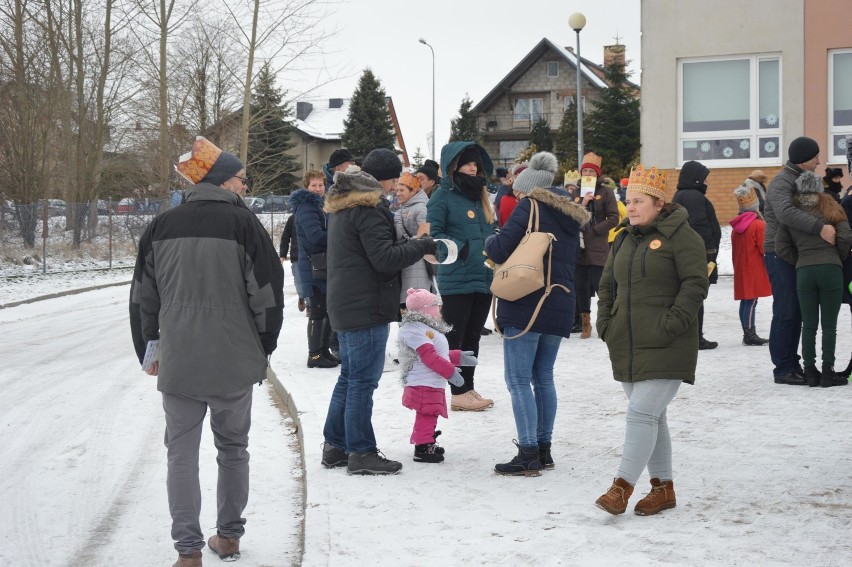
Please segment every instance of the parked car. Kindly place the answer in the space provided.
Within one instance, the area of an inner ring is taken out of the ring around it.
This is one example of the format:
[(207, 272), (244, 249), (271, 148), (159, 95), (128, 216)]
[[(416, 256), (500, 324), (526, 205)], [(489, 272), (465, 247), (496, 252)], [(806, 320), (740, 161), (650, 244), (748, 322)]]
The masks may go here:
[(41, 211), (45, 204), (45, 200), (47, 202), (48, 214), (50, 216), (60, 216), (65, 215), (66, 211), (66, 201), (59, 199), (48, 199), (46, 200), (42, 199), (38, 201), (38, 205)]
[(264, 211), (264, 206), (265, 200), (261, 198), (257, 197), (244, 197), (245, 205), (253, 212), (258, 213)]
[(138, 211), (137, 203), (135, 199), (129, 198), (122, 198), (118, 203), (115, 210), (116, 214), (132, 214)]
[(262, 209), (263, 212), (290, 212), (289, 200), (289, 196), (279, 195), (269, 195), (264, 199), (264, 203)]

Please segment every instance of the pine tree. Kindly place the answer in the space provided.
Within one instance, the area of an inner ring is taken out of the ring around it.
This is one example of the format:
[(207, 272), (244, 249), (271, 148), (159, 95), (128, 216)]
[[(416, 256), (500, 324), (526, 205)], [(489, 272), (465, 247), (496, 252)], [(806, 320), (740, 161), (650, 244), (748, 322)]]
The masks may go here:
[(608, 87), (602, 89), (600, 98), (584, 122), (588, 124), (588, 133), (585, 137), (585, 151), (593, 151), (603, 157), (603, 168), (610, 176), (617, 178), (626, 176), (629, 172), (629, 167), (636, 157), (640, 147), (640, 117), (639, 100), (634, 96), (631, 88), (627, 81), (629, 76), (622, 63), (615, 61), (605, 69), (605, 77)]
[[(564, 112), (558, 129), (555, 138), (555, 153), (563, 171), (578, 169), (577, 158), (577, 113), (575, 101), (571, 100)], [(585, 144), (585, 140), (588, 134), (588, 129), (585, 119), (583, 131)]]
[(293, 174), (301, 168), (300, 162), (287, 152), (296, 145), (290, 140), (294, 128), (287, 118), (292, 113), (289, 105), (283, 102), (284, 93), (275, 86), (275, 76), (271, 73), (268, 62), (259, 71), (254, 87), (251, 103), (252, 118), (249, 130), (247, 174), (252, 183), (252, 192), (258, 194), (271, 193), (289, 193), (299, 179)]
[(534, 123), (530, 133), (530, 142), (536, 146), (539, 151), (543, 151), (552, 152), (554, 144), (552, 135), (549, 124), (545, 118), (542, 117), (537, 120)]
[(344, 121), (344, 130), (342, 136), (343, 146), (350, 150), (354, 155), (363, 157), (374, 149), (383, 148), (395, 151), (395, 134), (388, 106), (386, 94), (380, 82), (368, 67), (364, 71), (352, 96), (347, 117)]
[(481, 138), (477, 125), (477, 116), (471, 112), (472, 100), (466, 95), (461, 103), (459, 111), (459, 116), (451, 121), (451, 132), (449, 142), (458, 141), (471, 141), (479, 143)]
[(421, 153), (421, 149), (418, 145), (415, 152), (412, 157), (412, 168), (418, 169), (422, 166), (425, 158), (425, 155)]

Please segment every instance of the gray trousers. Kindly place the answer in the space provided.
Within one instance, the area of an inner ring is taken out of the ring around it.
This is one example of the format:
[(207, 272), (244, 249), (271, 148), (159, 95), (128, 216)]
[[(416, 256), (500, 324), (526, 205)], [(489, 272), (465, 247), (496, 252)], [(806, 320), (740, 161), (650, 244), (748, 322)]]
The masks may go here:
[(199, 476), (199, 451), (203, 422), (209, 406), (211, 428), (218, 453), (217, 516), (217, 530), (222, 536), (240, 538), (243, 534), (246, 520), (241, 516), (247, 504), (249, 488), (249, 467), (248, 438), (251, 422), (252, 387), (242, 391), (223, 395), (203, 395), (191, 396), (162, 393), (166, 421), (165, 442), (168, 457), (167, 490), (172, 523), (171, 535), (178, 553), (190, 553), (203, 548), (206, 543), (200, 526), (201, 494)]
[(666, 409), (677, 393), (682, 380), (668, 379), (658, 379), (629, 383), (621, 383), (629, 399), (626, 421), (625, 441), (622, 458), (617, 475), (634, 486), (647, 465), (650, 478), (658, 478), (662, 480), (672, 480), (672, 454), (671, 441), (666, 416)]

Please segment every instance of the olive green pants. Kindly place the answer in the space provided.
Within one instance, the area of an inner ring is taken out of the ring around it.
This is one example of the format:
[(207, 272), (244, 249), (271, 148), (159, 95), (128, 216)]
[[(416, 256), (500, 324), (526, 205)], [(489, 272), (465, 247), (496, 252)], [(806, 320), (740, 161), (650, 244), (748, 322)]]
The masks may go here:
[(797, 280), (796, 284), (802, 317), (802, 357), (804, 366), (816, 366), (816, 334), (818, 325), (822, 327), (822, 365), (833, 367), (835, 361), (836, 325), (842, 298), (843, 278), (842, 269), (839, 265), (823, 264), (799, 268), (796, 272)]

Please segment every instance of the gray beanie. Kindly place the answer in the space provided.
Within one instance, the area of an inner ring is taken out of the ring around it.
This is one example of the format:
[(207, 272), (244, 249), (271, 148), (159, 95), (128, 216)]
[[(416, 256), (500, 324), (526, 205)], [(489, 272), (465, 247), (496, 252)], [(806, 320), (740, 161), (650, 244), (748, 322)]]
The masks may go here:
[(362, 163), (361, 167), (363, 171), (371, 175), (378, 181), (382, 181), (399, 178), (402, 171), (402, 163), (396, 153), (391, 150), (383, 148), (379, 148), (373, 150), (367, 154)]
[(819, 193), (825, 192), (822, 181), (816, 174), (810, 171), (804, 171), (796, 180), (796, 190), (798, 194)]
[(521, 193), (528, 194), (535, 188), (548, 188), (552, 186), (555, 175), (558, 169), (558, 163), (556, 158), (552, 153), (546, 152), (540, 152), (533, 155), (528, 162), (528, 167), (519, 174), (512, 185), (513, 189)]
[(211, 168), (200, 182), (210, 183), (214, 185), (218, 186), (230, 179), (237, 173), (245, 167), (236, 155), (223, 150)]

